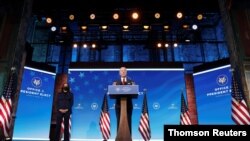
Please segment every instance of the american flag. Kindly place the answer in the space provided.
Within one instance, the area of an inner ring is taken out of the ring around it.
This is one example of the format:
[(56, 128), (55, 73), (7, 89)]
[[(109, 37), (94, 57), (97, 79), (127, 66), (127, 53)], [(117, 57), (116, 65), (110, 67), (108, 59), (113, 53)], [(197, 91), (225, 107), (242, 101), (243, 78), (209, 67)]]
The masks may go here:
[(3, 132), (3, 134), (5, 137), (9, 137), (10, 125), (11, 125), (10, 120), (11, 122), (12, 105), (12, 101), (11, 98), (16, 91), (17, 85), (17, 78), (16, 73), (12, 71), (11, 74), (8, 79), (5, 85), (3, 93), (0, 100), (0, 127)]
[(102, 105), (101, 113), (100, 118), (99, 124), (102, 135), (104, 140), (108, 140), (109, 139), (111, 134), (110, 131), (110, 117), (108, 107), (107, 95), (105, 94)]
[[(63, 137), (64, 131), (64, 118), (62, 119), (61, 128), (61, 139)], [(70, 115), (69, 122), (69, 138), (71, 135), (71, 121), (72, 115)]]
[(250, 125), (250, 115), (248, 111), (249, 111), (248, 107), (245, 100), (243, 92), (239, 78), (238, 76), (237, 78), (237, 72), (234, 71), (232, 77), (232, 102), (231, 100), (232, 106), (232, 118), (234, 122), (238, 125)]
[(191, 125), (192, 123), (191, 122), (189, 113), (188, 108), (186, 104), (186, 103), (183, 93), (181, 95), (181, 109), (180, 120), (180, 124), (183, 125)]
[(149, 141), (151, 137), (151, 132), (150, 127), (149, 116), (147, 102), (146, 94), (144, 94), (143, 104), (142, 109), (142, 111), (139, 124), (139, 128), (138, 128), (140, 133), (142, 136), (144, 140), (145, 141)]

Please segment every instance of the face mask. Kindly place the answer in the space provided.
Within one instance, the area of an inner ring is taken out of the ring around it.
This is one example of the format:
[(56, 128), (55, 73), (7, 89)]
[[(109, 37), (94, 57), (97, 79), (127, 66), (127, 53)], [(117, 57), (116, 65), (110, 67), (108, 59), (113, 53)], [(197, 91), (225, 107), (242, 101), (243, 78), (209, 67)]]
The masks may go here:
[(63, 90), (68, 92), (69, 91), (69, 87), (63, 87)]

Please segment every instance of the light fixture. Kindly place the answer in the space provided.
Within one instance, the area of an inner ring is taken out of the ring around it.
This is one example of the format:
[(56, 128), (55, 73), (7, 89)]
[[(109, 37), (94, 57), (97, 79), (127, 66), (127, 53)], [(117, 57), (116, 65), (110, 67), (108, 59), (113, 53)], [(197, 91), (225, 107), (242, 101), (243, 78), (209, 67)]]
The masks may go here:
[(164, 30), (164, 31), (168, 31), (169, 29), (169, 25), (165, 25), (163, 26)]
[(70, 14), (69, 17), (70, 20), (74, 20), (75, 18), (76, 17), (72, 14)]
[(193, 30), (197, 30), (198, 28), (199, 27), (195, 24), (193, 24), (192, 27)]
[(108, 26), (106, 25), (102, 25), (104, 26), (101, 26), (102, 31), (103, 30), (107, 30)]
[(202, 14), (198, 14), (197, 17), (198, 20), (202, 20), (203, 19), (203, 15)]
[(123, 31), (128, 31), (129, 27), (128, 25), (123, 25)]
[(73, 48), (77, 48), (78, 47), (77, 43), (74, 43), (73, 46)]
[(181, 12), (177, 12), (176, 16), (179, 20), (180, 19), (183, 17), (183, 13)]
[(185, 29), (189, 28), (188, 27), (188, 25), (187, 24), (183, 24), (182, 28), (183, 27)]
[(52, 23), (52, 18), (48, 17), (47, 16), (46, 21), (49, 25), (50, 24)]
[(133, 20), (137, 20), (139, 17), (139, 13), (137, 12), (133, 12), (131, 16)]
[(92, 48), (96, 48), (96, 44), (94, 42), (92, 45)]
[(157, 47), (160, 48), (162, 47), (162, 44), (161, 43), (157, 43)]
[(87, 27), (88, 26), (82, 25), (81, 27), (82, 31), (86, 31)]
[(149, 30), (150, 26), (148, 25), (144, 25), (143, 28), (145, 30)]
[(87, 48), (87, 44), (85, 42), (83, 45), (83, 48)]
[(67, 26), (63, 26), (62, 25), (61, 30), (66, 31), (67, 30)]
[(169, 44), (167, 43), (165, 43), (165, 47), (168, 48), (169, 46)]
[(113, 19), (116, 20), (120, 19), (119, 18), (119, 14), (118, 13), (114, 13), (113, 15)]
[(93, 20), (95, 19), (95, 14), (91, 13), (93, 14), (90, 14), (90, 19)]
[(173, 44), (174, 47), (178, 47), (178, 44), (176, 43)]
[(56, 31), (56, 27), (54, 26), (52, 26), (51, 29), (52, 32), (55, 32)]
[(157, 19), (161, 18), (160, 17), (160, 13), (156, 12), (158, 13), (155, 13), (154, 17)]

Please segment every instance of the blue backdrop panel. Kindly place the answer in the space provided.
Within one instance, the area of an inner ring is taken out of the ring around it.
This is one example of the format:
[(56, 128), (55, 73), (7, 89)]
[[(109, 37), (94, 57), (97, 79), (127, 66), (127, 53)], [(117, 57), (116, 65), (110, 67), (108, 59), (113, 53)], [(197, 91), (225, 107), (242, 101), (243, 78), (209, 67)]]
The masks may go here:
[(233, 124), (233, 122), (231, 118), (231, 78), (230, 65), (227, 65), (223, 66), (207, 70), (195, 73), (194, 76), (195, 89), (197, 105), (198, 118), (199, 124)]
[(30, 139), (37, 140), (48, 140), (49, 138), (50, 126), (52, 110), (53, 96), (54, 91), (55, 73), (53, 73), (28, 67), (24, 67), (24, 71), (23, 75), (22, 82), (18, 104), (15, 123), (13, 137), (14, 140), (32, 140)]
[[(134, 80), (137, 85), (139, 85), (139, 95), (137, 99), (133, 99), (132, 129), (132, 138), (135, 139), (143, 139), (142, 138), (138, 130), (140, 116), (142, 110), (143, 90), (147, 88), (147, 95), (149, 114), (150, 123), (152, 134), (152, 140), (163, 140), (163, 130), (164, 124), (179, 124), (180, 120), (180, 100), (181, 90), (185, 89), (184, 76), (184, 69), (146, 69), (128, 69), (128, 76)], [(73, 69), (69, 69), (69, 74), (68, 79), (71, 89), (74, 94), (74, 104), (72, 118), (72, 139), (86, 140), (91, 139), (101, 140), (102, 138), (99, 126), (99, 121), (103, 97), (109, 84), (110, 86), (114, 80), (119, 79), (119, 69)], [(115, 100), (108, 97), (108, 102), (111, 121), (111, 139), (116, 138), (116, 119), (114, 106)]]

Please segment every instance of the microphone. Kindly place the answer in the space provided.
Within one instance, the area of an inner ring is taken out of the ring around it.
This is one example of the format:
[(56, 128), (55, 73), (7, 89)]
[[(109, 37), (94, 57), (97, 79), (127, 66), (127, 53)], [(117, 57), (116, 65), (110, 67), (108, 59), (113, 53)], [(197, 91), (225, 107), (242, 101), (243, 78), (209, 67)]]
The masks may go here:
[(135, 85), (135, 81), (134, 83), (133, 79), (130, 78), (132, 77), (126, 76), (127, 80), (130, 80), (132, 82), (130, 83), (129, 81), (128, 85)]
[(127, 76), (126, 77), (127, 79), (132, 80), (131, 77)]

